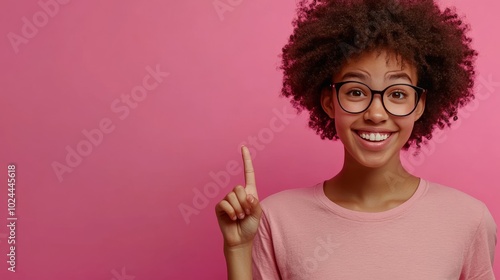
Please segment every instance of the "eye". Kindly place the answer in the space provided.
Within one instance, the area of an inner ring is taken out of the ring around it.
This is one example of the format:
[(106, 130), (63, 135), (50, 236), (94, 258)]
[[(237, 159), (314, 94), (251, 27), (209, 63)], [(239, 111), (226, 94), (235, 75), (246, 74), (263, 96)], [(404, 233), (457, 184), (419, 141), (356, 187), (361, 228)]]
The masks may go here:
[(399, 100), (407, 98), (408, 95), (403, 91), (399, 90), (394, 90), (396, 91), (391, 92), (389, 95), (390, 98), (395, 99), (399, 99)]
[(363, 97), (367, 95), (362, 91), (363, 90), (358, 89), (352, 89), (345, 93), (349, 96), (352, 97)]

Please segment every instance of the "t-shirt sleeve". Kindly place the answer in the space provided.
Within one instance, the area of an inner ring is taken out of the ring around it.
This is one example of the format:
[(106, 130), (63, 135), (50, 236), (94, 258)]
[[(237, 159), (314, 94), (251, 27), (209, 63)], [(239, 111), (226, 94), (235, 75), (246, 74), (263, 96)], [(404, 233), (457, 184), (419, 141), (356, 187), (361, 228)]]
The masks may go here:
[(484, 206), (483, 215), (471, 243), (466, 250), (464, 258), (464, 262), (461, 275), (459, 280), (484, 280), (495, 279), (493, 271), (493, 266), (496, 243), (497, 243), (497, 226), (493, 218), (485, 204)]
[(281, 279), (277, 266), (274, 249), (272, 237), (270, 230), (269, 222), (264, 211), (262, 215), (258, 231), (254, 239), (253, 245), (252, 256), (252, 272), (254, 280), (269, 279)]

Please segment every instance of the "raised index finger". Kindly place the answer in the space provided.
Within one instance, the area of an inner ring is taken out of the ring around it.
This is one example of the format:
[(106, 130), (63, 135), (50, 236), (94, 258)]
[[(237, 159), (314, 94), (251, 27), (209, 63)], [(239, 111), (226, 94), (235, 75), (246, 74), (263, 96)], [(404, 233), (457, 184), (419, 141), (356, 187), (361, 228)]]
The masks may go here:
[(241, 149), (244, 166), (245, 180), (246, 185), (245, 189), (249, 194), (253, 194), (257, 197), (257, 192), (255, 180), (255, 175), (253, 166), (250, 153), (247, 147), (242, 145)]

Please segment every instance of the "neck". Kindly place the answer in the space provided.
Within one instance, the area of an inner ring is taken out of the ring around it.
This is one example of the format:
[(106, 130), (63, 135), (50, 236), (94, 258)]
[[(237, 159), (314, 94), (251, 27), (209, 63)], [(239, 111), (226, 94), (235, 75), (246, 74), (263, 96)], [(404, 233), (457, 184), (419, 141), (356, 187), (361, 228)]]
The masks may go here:
[(340, 172), (332, 179), (332, 183), (339, 192), (344, 194), (344, 196), (357, 201), (367, 201), (401, 195), (402, 192), (405, 192), (409, 189), (406, 187), (415, 185), (418, 179), (405, 170), (400, 161), (399, 153), (382, 166), (378, 167), (368, 167), (361, 164), (353, 158), (345, 151), (344, 165)]

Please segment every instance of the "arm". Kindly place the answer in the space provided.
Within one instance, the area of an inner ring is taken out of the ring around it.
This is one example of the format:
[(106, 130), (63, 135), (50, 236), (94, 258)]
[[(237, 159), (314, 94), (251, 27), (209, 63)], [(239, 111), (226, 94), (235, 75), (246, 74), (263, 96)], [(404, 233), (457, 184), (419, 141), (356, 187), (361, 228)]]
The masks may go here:
[(253, 167), (250, 154), (247, 148), (242, 145), (242, 155), (244, 163), (245, 179), (246, 186), (237, 185), (232, 191), (228, 193), (224, 199), (216, 205), (215, 210), (218, 221), (224, 240), (224, 252), (229, 280), (241, 280), (252, 279), (252, 253), (253, 241), (258, 229), (262, 212), (258, 198)]
[(493, 264), (497, 239), (497, 226), (491, 214), (485, 205), (484, 207), (483, 215), (472, 241), (466, 252), (464, 258), (464, 262), (460, 279), (467, 280), (484, 280), (495, 279), (493, 271)]
[(251, 244), (236, 248), (224, 248), (224, 253), (226, 260), (228, 280), (252, 280), (252, 244)]
[(277, 262), (271, 231), (270, 223), (265, 212), (263, 210), (259, 227), (259, 228), (253, 242), (252, 253), (252, 271), (254, 280), (265, 280), (272, 279), (274, 280), (283, 279), (280, 273)]
[[(238, 214), (236, 214), (227, 200), (224, 200), (217, 205), (216, 211), (219, 218), (219, 223), (224, 239), (224, 254), (226, 259), (226, 263), (228, 275), (228, 280), (235, 280), (252, 279), (252, 254), (253, 242), (259, 226), (262, 211), (258, 200), (251, 195), (248, 195), (248, 205), (241, 207), (249, 209), (249, 214), (237, 219)], [(241, 186), (235, 188), (235, 192), (244, 192)]]

